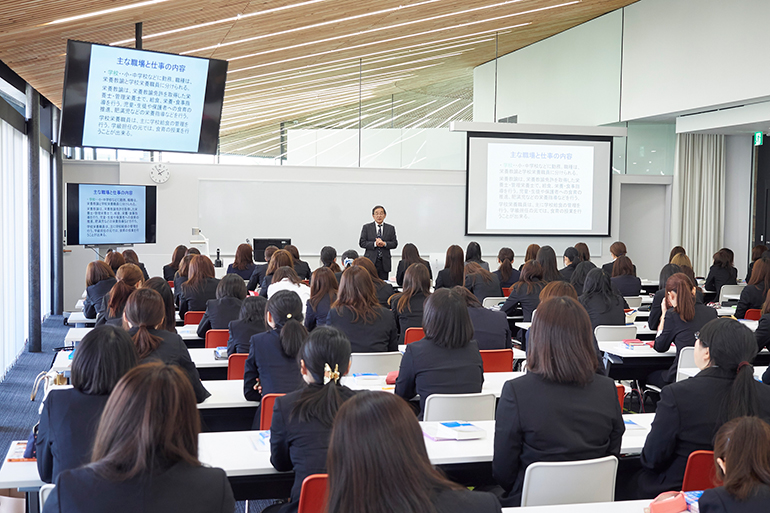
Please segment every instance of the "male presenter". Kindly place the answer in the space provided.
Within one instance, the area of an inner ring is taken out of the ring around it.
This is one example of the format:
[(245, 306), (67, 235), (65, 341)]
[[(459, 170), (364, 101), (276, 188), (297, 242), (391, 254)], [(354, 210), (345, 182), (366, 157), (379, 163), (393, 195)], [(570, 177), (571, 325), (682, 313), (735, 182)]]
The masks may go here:
[(365, 249), (364, 256), (370, 259), (374, 264), (380, 278), (387, 281), (391, 266), (391, 255), (390, 250), (395, 249), (398, 245), (395, 228), (393, 225), (384, 223), (386, 212), (383, 206), (378, 205), (373, 208), (372, 215), (375, 222), (363, 224), (359, 243), (361, 248)]

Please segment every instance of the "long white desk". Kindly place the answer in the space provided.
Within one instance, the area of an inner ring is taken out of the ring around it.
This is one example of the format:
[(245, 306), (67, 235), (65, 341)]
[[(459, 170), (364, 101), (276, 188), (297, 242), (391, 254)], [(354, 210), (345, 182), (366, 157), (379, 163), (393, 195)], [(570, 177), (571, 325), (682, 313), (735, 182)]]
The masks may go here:
[[(389, 385), (385, 383), (385, 376), (378, 376), (375, 378), (358, 378), (351, 376), (344, 376), (341, 381), (342, 384), (354, 390), (386, 391), (394, 393), (395, 385)], [(484, 372), (484, 382), (482, 386), (482, 393), (492, 393), (499, 399), (503, 386), (507, 381), (521, 376), (525, 374), (524, 372)]]
[[(72, 345), (73, 343), (80, 342), (87, 333), (93, 329), (93, 327), (71, 327), (65, 337), (65, 345)], [(187, 325), (183, 326), (177, 326), (177, 332), (183, 340), (202, 340), (197, 335), (197, 331), (198, 325)]]
[(651, 499), (644, 499), (643, 500), (594, 503), (542, 506), (516, 507), (502, 508), (503, 513), (643, 513), (652, 501)]
[(668, 351), (661, 353), (646, 344), (638, 346), (628, 346), (621, 341), (604, 341), (598, 343), (599, 349), (603, 352), (618, 356), (624, 358), (663, 357), (674, 358), (676, 355), (676, 348), (673, 344)]
[[(193, 362), (198, 369), (213, 368), (226, 368), (228, 364), (228, 359), (222, 359), (218, 360), (214, 358), (214, 349), (208, 348), (192, 348), (188, 350)], [(51, 369), (57, 372), (65, 372), (70, 370), (72, 361), (70, 357), (71, 351), (58, 351)]]
[[(637, 321), (633, 323), (637, 329), (637, 336), (642, 335), (655, 335), (657, 330), (651, 330), (648, 326), (646, 321)], [(515, 322), (516, 326), (526, 330), (530, 329), (532, 322)]]
[(90, 326), (94, 326), (96, 322), (96, 319), (90, 319), (86, 318), (84, 312), (80, 311), (77, 311), (70, 313), (67, 319), (67, 324), (73, 326), (83, 325), (80, 327)]

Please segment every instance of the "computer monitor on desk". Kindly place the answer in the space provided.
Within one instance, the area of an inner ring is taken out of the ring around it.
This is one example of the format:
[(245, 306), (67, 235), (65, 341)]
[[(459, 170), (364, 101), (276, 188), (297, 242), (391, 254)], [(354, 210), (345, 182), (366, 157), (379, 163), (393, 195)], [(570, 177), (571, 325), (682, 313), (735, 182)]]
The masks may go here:
[(272, 245), (281, 249), (291, 244), (291, 238), (253, 238), (253, 242), (254, 260), (258, 262), (265, 262), (264, 252), (267, 247)]

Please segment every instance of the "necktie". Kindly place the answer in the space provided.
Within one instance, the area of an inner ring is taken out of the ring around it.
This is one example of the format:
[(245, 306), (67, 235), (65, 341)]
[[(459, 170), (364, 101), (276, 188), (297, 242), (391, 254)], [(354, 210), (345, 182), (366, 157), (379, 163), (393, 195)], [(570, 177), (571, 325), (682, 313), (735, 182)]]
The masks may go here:
[[(382, 238), (382, 225), (378, 225), (377, 230), (377, 236), (378, 238)], [(382, 255), (382, 250), (379, 246), (377, 249), (377, 253), (378, 257), (381, 257)]]

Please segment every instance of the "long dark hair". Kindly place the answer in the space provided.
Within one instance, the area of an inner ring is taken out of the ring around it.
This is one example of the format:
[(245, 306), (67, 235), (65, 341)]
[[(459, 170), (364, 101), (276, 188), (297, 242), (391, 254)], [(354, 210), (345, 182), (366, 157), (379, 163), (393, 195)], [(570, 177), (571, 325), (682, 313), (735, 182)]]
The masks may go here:
[(407, 267), (412, 264), (417, 263), (427, 264), (427, 262), (421, 258), (418, 249), (415, 245), (411, 243), (407, 243), (402, 249), (402, 253), (401, 260), (407, 264)]
[(143, 288), (135, 291), (129, 297), (124, 310), (124, 316), (130, 324), (138, 329), (133, 338), (140, 360), (146, 357), (158, 348), (163, 339), (151, 334), (149, 330), (154, 329), (162, 324), (164, 317), (164, 307), (163, 300), (158, 292), (149, 288)]
[(269, 261), (268, 266), (266, 272), (267, 275), (272, 275), (278, 268), (283, 267), (294, 267), (294, 259), (289, 251), (285, 250), (286, 249), (281, 250), (279, 249), (273, 253)]
[(101, 325), (88, 332), (79, 343), (72, 359), (71, 374), (71, 382), (74, 388), (85, 394), (92, 395), (107, 395), (113, 390), (119, 380), (131, 369), (137, 365), (137, 353), (132, 340), (126, 331), (121, 328), (110, 325)]
[(752, 272), (749, 282), (750, 285), (754, 285), (762, 289), (767, 297), (767, 291), (770, 290), (770, 259), (762, 257), (753, 263)]
[(236, 250), (233, 268), (239, 270), (243, 270), (247, 269), (251, 265), (253, 265), (253, 249), (249, 244), (243, 243), (238, 246)]
[(171, 263), (168, 264), (170, 268), (174, 270), (178, 270), (179, 266), (187, 251), (187, 247), (183, 245), (178, 245), (174, 250), (172, 256)]
[(723, 268), (729, 269), (733, 267), (733, 263), (734, 255), (733, 251), (728, 248), (722, 248), (713, 255), (713, 263), (717, 266)]
[(123, 264), (118, 270), (116, 274), (117, 281), (110, 291), (108, 306), (108, 313), (110, 317), (117, 317), (123, 309), (129, 296), (136, 290), (136, 285), (144, 282), (144, 276), (140, 268), (133, 264)]
[(321, 249), (320, 255), (320, 259), (324, 267), (328, 267), (333, 273), (341, 272), (341, 268), (335, 261), (337, 257), (337, 253), (336, 249), (330, 246), (326, 246)]
[(462, 284), (464, 273), (464, 268), (463, 249), (456, 245), (452, 245), (447, 249), (445, 261), (445, 268), (450, 270), (450, 277), (453, 283)]
[(431, 500), (436, 492), (442, 490), (459, 490), (460, 486), (446, 479), (430, 462), (420, 426), (413, 412), (402, 398), (388, 393), (362, 391), (344, 403), (337, 414), (332, 432), (327, 459), (327, 468), (329, 477), (327, 511), (337, 513), (437, 513)]
[(265, 313), (268, 300), (262, 296), (250, 296), (245, 298), (241, 306), (238, 319), (249, 324), (259, 324), (264, 332), (266, 328), (265, 319)]
[(578, 252), (579, 260), (582, 262), (590, 262), (590, 251), (586, 243), (580, 242), (574, 245), (575, 248)]
[(324, 297), (329, 297), (330, 303), (334, 302), (337, 296), (338, 284), (331, 266), (316, 269), (311, 275), (310, 288), (310, 295), (309, 304), (315, 309)]
[[(760, 418), (751, 416), (744, 416), (732, 420), (721, 427), (716, 436), (714, 447), (714, 455), (717, 478), (721, 480), (725, 489), (733, 496), (740, 501), (744, 501), (754, 494), (761, 485), (770, 486), (770, 425)], [(721, 458), (728, 470), (726, 475), (716, 460)]]
[(547, 283), (552, 281), (561, 280), (562, 277), (558, 270), (555, 252), (551, 246), (546, 245), (541, 247), (537, 253), (536, 259), (543, 269), (543, 276), (542, 280)]
[(538, 251), (540, 250), (540, 246), (534, 243), (527, 246), (525, 253), (525, 263), (536, 259)]
[(342, 273), (336, 301), (331, 305), (341, 314), (343, 308), (349, 309), (354, 315), (353, 323), (361, 320), (366, 324), (372, 323), (378, 315), (380, 306), (375, 293), (375, 289), (370, 274), (365, 268), (357, 266), (351, 266)]
[(590, 261), (581, 261), (576, 267), (570, 279), (570, 282), (573, 286), (578, 294), (578, 295), (582, 295), (586, 277), (591, 270), (596, 269), (596, 266)]
[(164, 303), (164, 318), (162, 323), (159, 328), (176, 334), (176, 316), (173, 293), (167, 281), (160, 277), (153, 277), (143, 283), (141, 288), (145, 288), (152, 289), (159, 293)]
[(86, 275), (86, 287), (88, 287), (104, 280), (115, 277), (114, 271), (104, 262), (100, 260), (90, 262), (87, 266)]
[(407, 269), (404, 276), (404, 286), (403, 293), (397, 296), (398, 300), (396, 306), (397, 313), (402, 313), (406, 310), (411, 311), (411, 306), (410, 304), (411, 298), (418, 294), (422, 294), (427, 299), (430, 295), (430, 279), (427, 267), (421, 263), (412, 263)]
[(200, 432), (200, 420), (194, 392), (189, 378), (179, 366), (153, 362), (133, 368), (120, 380), (110, 396), (101, 417), (95, 438), (90, 467), (100, 476), (110, 481), (123, 481), (141, 475), (151, 476), (153, 472), (167, 468), (179, 462), (194, 466), (201, 466), (198, 457), (198, 436)]
[(634, 267), (632, 262), (630, 258), (626, 256), (619, 256), (614, 262), (612, 268), (612, 277), (622, 276), (624, 275), (635, 276)]
[(468, 243), (466, 250), (465, 259), (466, 262), (482, 262), (482, 255), (480, 246), (478, 242), (472, 241)]
[(184, 291), (202, 291), (207, 280), (215, 278), (215, 272), (213, 264), (207, 256), (203, 255), (196, 255), (191, 260), (188, 267), (188, 280), (181, 286)]
[(594, 297), (599, 297), (606, 308), (610, 308), (618, 299), (617, 294), (613, 291), (610, 279), (602, 269), (596, 268), (588, 272), (584, 284), (582, 288), (581, 303), (584, 303)]
[(681, 267), (675, 264), (670, 263), (663, 266), (660, 272), (659, 277), (659, 288), (664, 290), (667, 281), (672, 275), (681, 272)]
[(676, 273), (667, 280), (665, 289), (666, 295), (670, 292), (675, 292), (677, 295), (677, 305), (673, 310), (678, 313), (682, 321), (687, 322), (691, 321), (695, 315), (695, 296), (692, 291), (694, 287), (690, 279), (684, 273)]
[(500, 262), (499, 270), (501, 278), (501, 282), (507, 282), (509, 279), (513, 271), (512, 263), (514, 259), (514, 253), (512, 249), (507, 247), (504, 247), (499, 250), (497, 258)]
[(535, 260), (532, 260), (525, 263), (522, 268), (519, 281), (513, 285), (513, 290), (518, 293), (522, 287), (526, 287), (526, 294), (532, 293), (534, 289), (540, 286), (543, 275), (543, 270), (541, 265)]
[(290, 290), (279, 290), (272, 295), (268, 301), (266, 310), (272, 317), (275, 329), (279, 331), (282, 350), (287, 357), (295, 358), (308, 335), (303, 323), (303, 304), (298, 294)]
[(309, 422), (314, 419), (327, 427), (331, 427), (337, 412), (347, 397), (342, 394), (340, 380), (331, 380), (328, 384), (324, 384), (325, 367), (327, 364), (332, 372), (337, 369), (341, 377), (348, 373), (351, 356), (351, 345), (346, 335), (341, 331), (333, 327), (321, 326), (311, 332), (298, 355), (298, 359), (304, 362), (307, 371), (313, 379), (314, 383), (305, 388), (294, 405), (291, 415), (296, 416), (303, 422)]
[(686, 251), (684, 247), (680, 246), (674, 246), (671, 250), (669, 256), (669, 264), (675, 256), (679, 254), (683, 254), (686, 255)]
[(240, 275), (233, 273), (225, 275), (219, 282), (216, 289), (216, 299), (220, 299), (228, 297), (232, 297), (242, 301), (248, 294), (244, 281)]
[(474, 329), (470, 319), (464, 295), (457, 293), (454, 289), (442, 288), (430, 295), (424, 305), (423, 326), (426, 338), (430, 339), (436, 346), (452, 349), (465, 347), (472, 340), (474, 333)]

